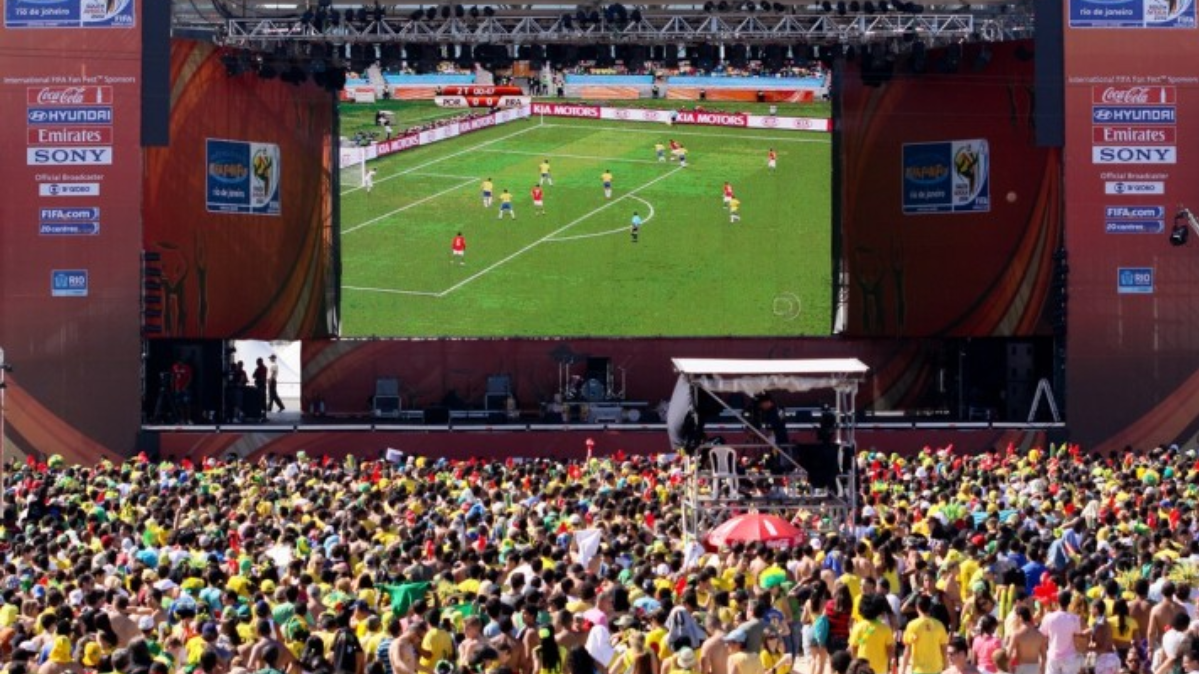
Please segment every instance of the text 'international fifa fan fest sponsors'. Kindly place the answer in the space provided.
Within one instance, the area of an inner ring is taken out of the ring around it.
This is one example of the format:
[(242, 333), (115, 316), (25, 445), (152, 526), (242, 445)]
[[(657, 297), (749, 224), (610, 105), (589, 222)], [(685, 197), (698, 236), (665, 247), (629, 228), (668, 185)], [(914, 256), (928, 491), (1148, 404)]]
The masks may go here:
[(136, 26), (136, 9), (135, 0), (5, 0), (5, 28), (132, 28)]
[(902, 167), (902, 182), (903, 188), (902, 205), (904, 214), (989, 212), (990, 208), (989, 174), (990, 170), (989, 143), (984, 139), (963, 140), (905, 144), (903, 148)]
[(1196, 0), (1069, 0), (1069, 20), (1071, 28), (1116, 28), (1133, 29), (1150, 28), (1154, 29), (1167, 28), (1194, 29), (1196, 25)]
[(279, 147), (274, 144), (218, 139), (207, 139), (206, 152), (206, 202), (208, 211), (216, 213), (234, 213), (278, 216), (281, 212), (280, 180), (281, 174), (281, 160)]

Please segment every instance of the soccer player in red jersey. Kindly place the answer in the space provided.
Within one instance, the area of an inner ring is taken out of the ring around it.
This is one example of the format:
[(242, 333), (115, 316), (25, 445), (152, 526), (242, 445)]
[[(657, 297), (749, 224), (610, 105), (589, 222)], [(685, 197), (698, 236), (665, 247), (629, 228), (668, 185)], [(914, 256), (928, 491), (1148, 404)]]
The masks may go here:
[(734, 198), (734, 193), (730, 183), (726, 181), (723, 187), (723, 207), (727, 209), (731, 200)]
[(771, 147), (768, 152), (768, 170), (773, 171), (776, 169), (777, 163), (777, 155), (776, 151)]
[(540, 185), (534, 184), (531, 190), (531, 195), (534, 207), (538, 215), (544, 215), (545, 213), (543, 198), (543, 191)]
[(466, 240), (462, 233), (458, 232), (456, 236), (453, 238), (451, 246), (452, 250), (451, 265), (456, 261), (459, 265), (465, 265)]

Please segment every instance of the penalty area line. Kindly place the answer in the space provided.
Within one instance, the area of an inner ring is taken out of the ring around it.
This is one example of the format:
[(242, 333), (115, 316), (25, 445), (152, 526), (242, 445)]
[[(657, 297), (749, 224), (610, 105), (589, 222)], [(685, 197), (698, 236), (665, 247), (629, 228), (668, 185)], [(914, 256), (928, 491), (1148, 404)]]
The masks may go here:
[(343, 229), (341, 234), (346, 235), (381, 221), (387, 218), (464, 187), (475, 182), (475, 178), (470, 178), (452, 187), (421, 199), (359, 224), (347, 229)]
[[(628, 226), (610, 230), (602, 232), (551, 238), (546, 242), (567, 242), (595, 238), (628, 232)], [(630, 198), (637, 200), (646, 205), (648, 209), (647, 216), (642, 222), (642, 225), (646, 224), (653, 218), (655, 213), (653, 205), (646, 200), (640, 197), (630, 195)]]

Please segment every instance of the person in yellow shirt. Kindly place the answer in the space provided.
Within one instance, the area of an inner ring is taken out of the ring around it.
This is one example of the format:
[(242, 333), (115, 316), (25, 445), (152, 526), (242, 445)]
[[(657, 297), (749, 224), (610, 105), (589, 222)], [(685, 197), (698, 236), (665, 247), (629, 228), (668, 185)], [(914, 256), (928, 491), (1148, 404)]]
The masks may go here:
[(601, 177), (605, 196), (606, 199), (612, 199), (612, 188), (613, 176), (610, 170), (605, 170)]
[(949, 639), (948, 633), (944, 625), (930, 615), (932, 608), (932, 598), (927, 595), (921, 595), (916, 602), (918, 617), (908, 623), (903, 635), (903, 641), (905, 648), (903, 663), (899, 670), (917, 674), (938, 674), (943, 671), (945, 663), (945, 652)]
[(455, 649), (453, 639), (447, 631), (440, 627), (440, 609), (430, 609), (425, 615), (425, 619), (428, 629), (421, 642), (421, 656), (419, 661), (420, 671), (433, 672), (436, 663), (443, 660), (453, 663)]
[(740, 221), (739, 209), (741, 204), (741, 201), (735, 197), (730, 199), (729, 204), (730, 223), (735, 223)]
[(655, 153), (659, 162), (666, 162), (665, 145), (660, 142), (656, 142), (654, 146)]
[(764, 634), (763, 641), (763, 648), (760, 652), (759, 657), (766, 674), (790, 674), (792, 662), (791, 656), (785, 652), (784, 642), (777, 630), (767, 629)]
[(548, 158), (543, 160), (539, 167), (540, 173), (540, 178), (539, 185), (543, 186), (547, 184), (551, 186), (553, 185), (553, 179), (552, 179), (550, 166)]
[(512, 219), (515, 219), (515, 214), (513, 206), (513, 197), (506, 188), (500, 195), (500, 208), (498, 218), (502, 220), (505, 212), (509, 213)]
[(482, 203), (485, 208), (490, 208), (492, 204), (493, 187), (493, 183), (490, 177), (482, 182), (481, 190), (482, 194)]
[(880, 674), (890, 674), (894, 657), (894, 633), (880, 618), (888, 608), (885, 599), (876, 595), (867, 595), (860, 601), (860, 612), (863, 619), (854, 625), (849, 634), (849, 648), (855, 655), (868, 661), (873, 671)]

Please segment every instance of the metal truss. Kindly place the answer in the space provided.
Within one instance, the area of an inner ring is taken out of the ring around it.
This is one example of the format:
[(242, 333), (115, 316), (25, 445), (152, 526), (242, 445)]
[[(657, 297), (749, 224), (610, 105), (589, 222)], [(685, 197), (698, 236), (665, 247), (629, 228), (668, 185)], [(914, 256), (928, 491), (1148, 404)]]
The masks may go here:
[(1023, 14), (993, 14), (978, 16), (969, 13), (915, 15), (893, 14), (882, 15), (792, 14), (783, 15), (745, 14), (697, 14), (654, 15), (618, 24), (601, 21), (583, 26), (560, 16), (525, 16), (420, 20), (391, 18), (364, 24), (345, 23), (320, 28), (297, 19), (228, 19), (216, 39), (225, 46), (260, 49), (280, 43), (343, 44), (486, 44), (509, 45), (548, 44), (635, 44), (646, 45), (714, 43), (775, 44), (863, 44), (902, 38), (936, 44), (962, 40), (998, 41), (1032, 36), (1032, 18)]

